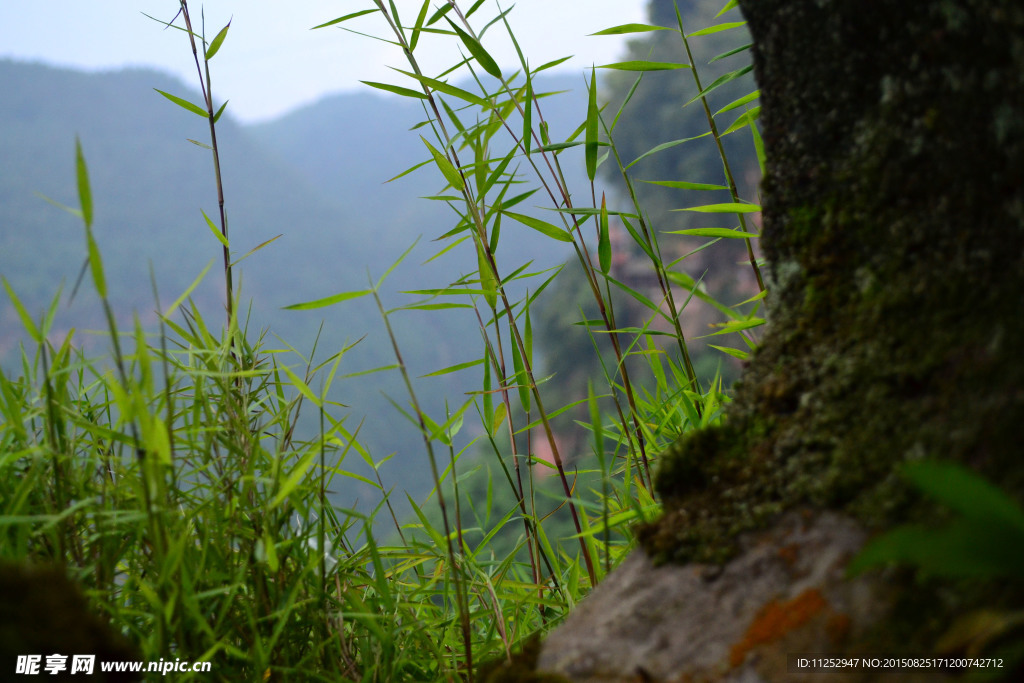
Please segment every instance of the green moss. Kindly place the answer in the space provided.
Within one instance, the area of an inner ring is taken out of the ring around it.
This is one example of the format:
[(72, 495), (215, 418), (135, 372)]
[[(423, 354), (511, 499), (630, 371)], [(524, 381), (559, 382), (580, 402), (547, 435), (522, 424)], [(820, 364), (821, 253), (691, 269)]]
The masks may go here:
[[(1009, 341), (1024, 338), (1019, 302), (1024, 283), (1024, 229), (1019, 168), (1024, 154), (1024, 123), (1005, 115), (1006, 93), (992, 83), (1021, 83), (1012, 66), (1024, 52), (1024, 43), (1014, 31), (1024, 26), (1024, 13), (1013, 3), (999, 2), (995, 26), (983, 12), (965, 14), (970, 21), (953, 23), (909, 6), (886, 5), (887, 18), (866, 16), (861, 9), (835, 10), (803, 24), (791, 18), (784, 49), (774, 51), (772, 73), (788, 76), (761, 84), (765, 95), (764, 134), (769, 160), (765, 185), (764, 250), (775, 267), (769, 330), (726, 412), (724, 425), (685, 435), (661, 458), (657, 486), (665, 501), (665, 518), (641, 530), (641, 541), (653, 557), (673, 561), (729, 559), (737, 532), (763, 527), (780, 510), (807, 505), (846, 511), (874, 530), (934, 514), (894, 473), (902, 462), (926, 457), (952, 459), (972, 466), (1024, 500), (1024, 469), (1019, 461), (1019, 415), (1024, 414), (1024, 361)], [(913, 66), (888, 43), (867, 62), (834, 57), (859, 51), (865, 35), (882, 22), (906, 27), (906, 42), (917, 50)], [(1002, 35), (986, 52), (970, 48), (985, 32)], [(809, 82), (838, 84), (810, 100), (804, 96)], [(766, 9), (747, 7), (754, 32), (760, 19), (772, 21)], [(815, 26), (812, 37), (799, 26)]]

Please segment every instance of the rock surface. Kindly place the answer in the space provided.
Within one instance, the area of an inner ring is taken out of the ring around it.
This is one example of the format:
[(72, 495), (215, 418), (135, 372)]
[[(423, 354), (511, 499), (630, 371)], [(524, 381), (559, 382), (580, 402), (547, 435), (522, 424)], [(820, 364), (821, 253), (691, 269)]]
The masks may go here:
[(617, 681), (738, 681), (789, 680), (787, 653), (834, 653), (883, 615), (887, 606), (877, 576), (844, 580), (845, 565), (866, 541), (866, 534), (853, 519), (833, 512), (815, 513), (805, 510), (787, 513), (769, 530), (741, 535), (739, 555), (723, 566), (700, 564), (655, 566), (641, 550), (631, 556), (580, 604), (566, 622), (546, 638), (537, 665), (538, 671), (558, 673), (578, 683)]

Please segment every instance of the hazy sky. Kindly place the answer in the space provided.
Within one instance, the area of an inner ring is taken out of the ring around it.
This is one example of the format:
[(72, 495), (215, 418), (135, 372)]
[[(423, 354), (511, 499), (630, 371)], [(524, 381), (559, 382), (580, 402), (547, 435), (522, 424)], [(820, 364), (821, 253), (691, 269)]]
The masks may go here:
[[(331, 92), (364, 88), (360, 80), (383, 81), (410, 86), (407, 78), (388, 69), (388, 65), (405, 68), (401, 53), (390, 45), (332, 27), (311, 32), (310, 27), (374, 5), (372, 0), (298, 0), (286, 3), (276, 0), (195, 0), (189, 4), (194, 23), (199, 24), (200, 10), (205, 9), (207, 39), (211, 39), (230, 18), (232, 22), (227, 41), (211, 63), (215, 95), (230, 100), (229, 112), (244, 122), (269, 118)], [(39, 0), (34, 2), (0, 1), (0, 56), (89, 69), (106, 69), (138, 64), (160, 68), (195, 84), (197, 76), (185, 33), (165, 29), (141, 13), (168, 20), (177, 12), (177, 0)], [(564, 56), (576, 55), (560, 68), (580, 74), (587, 66), (615, 61), (623, 51), (622, 37), (587, 37), (600, 29), (625, 23), (645, 21), (646, 0), (518, 0), (508, 19), (532, 67)], [(455, 43), (436, 38), (422, 41), (416, 52), (429, 76), (459, 60)], [(502, 67), (518, 67), (518, 58), (499, 23), (485, 34), (483, 44)], [(377, 36), (386, 36), (387, 27), (379, 14), (371, 14), (342, 24), (352, 29)], [(477, 30), (498, 13), (497, 2), (488, 0), (470, 20)], [(395, 0), (404, 24), (414, 24), (420, 1)], [(502, 0), (502, 9), (513, 5), (512, 0)], [(466, 1), (459, 4), (465, 10), (473, 3)]]

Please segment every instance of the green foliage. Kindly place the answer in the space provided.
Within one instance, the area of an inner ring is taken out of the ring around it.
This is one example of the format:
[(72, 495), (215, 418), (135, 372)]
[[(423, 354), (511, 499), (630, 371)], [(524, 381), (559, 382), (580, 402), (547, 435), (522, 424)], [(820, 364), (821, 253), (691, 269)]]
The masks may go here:
[[(761, 295), (733, 307), (721, 303), (675, 265), (729, 235), (716, 231), (686, 234), (715, 240), (685, 254), (668, 256), (635, 188), (631, 158), (653, 157), (676, 142), (624, 156), (613, 134), (632, 92), (613, 108), (599, 106), (598, 70), (591, 70), (585, 107), (564, 131), (542, 115), (548, 94), (523, 55), (519, 72), (502, 71), (490, 56), (483, 33), (493, 25), (515, 38), (504, 13), (480, 25), (474, 12), (420, 10), (413, 25), (401, 22), (393, 2), (374, 5), (318, 26), (373, 20), (410, 63), (403, 85), (369, 83), (425, 108), (414, 169), (430, 177), (429, 200), (456, 214), (431, 260), (461, 250), (460, 268), (438, 287), (411, 286), (399, 267), (415, 244), (369, 285), (322, 277), (324, 292), (308, 297), (247, 279), (247, 290), (293, 312), (343, 306), (350, 321), (372, 303), (384, 327), (373, 348), (380, 363), (349, 375), (390, 370), (407, 395), (383, 421), (406, 419), (421, 439), (433, 489), (425, 505), (388, 487), (383, 466), (391, 457), (366, 446), (363, 429), (331, 392), (354, 345), (333, 345), (327, 358), (269, 347), (264, 335), (252, 333), (236, 287), (240, 232), (228, 233), (227, 211), (238, 203), (221, 182), (220, 150), (240, 140), (221, 135), (209, 77), (210, 61), (225, 47), (229, 23), (209, 42), (193, 29), (185, 2), (181, 16), (199, 68), (203, 107), (159, 89), (169, 101), (208, 120), (210, 143), (193, 141), (213, 157), (212, 192), (205, 191), (203, 242), (223, 255), (224, 285), (216, 324), (202, 312), (216, 299), (196, 279), (173, 289), (186, 292), (165, 309), (157, 299), (153, 326), (115, 316), (115, 304), (92, 225), (106, 204), (93, 190), (81, 145), (76, 146), (76, 175), (93, 285), (112, 346), (109, 357), (89, 358), (71, 331), (59, 345), (53, 317), (60, 294), (39, 321), (3, 281), (32, 346), (19, 348), (14, 370), (0, 369), (0, 558), (56, 561), (84, 586), (93, 606), (138, 648), (143, 659), (186, 657), (214, 662), (217, 678), (374, 681), (473, 680), (480, 661), (511, 661), (513, 651), (528, 651), (510, 669), (487, 665), (480, 675), (487, 680), (530, 679), (529, 637), (555, 624), (636, 545), (632, 525), (658, 515), (652, 480), (658, 455), (683, 432), (718, 423), (723, 395), (719, 374), (696, 375), (680, 318), (691, 299), (701, 300), (730, 319), (717, 333), (735, 335), (750, 349)], [(419, 322), (460, 307), (473, 315), (481, 345), (475, 357), (451, 359), (433, 378), (483, 371), (481, 386), (457, 405), (424, 400), (407, 353), (432, 343)], [(671, 188), (730, 194), (695, 208), (738, 219), (737, 234), (754, 205), (740, 200), (706, 96), (738, 77), (688, 86), (707, 111), (706, 126), (727, 177), (723, 184), (699, 183)], [(419, 37), (426, 31), (444, 34), (464, 48), (471, 82), (457, 87), (442, 73), (425, 76), (414, 53)], [(616, 262), (625, 247), (654, 273), (659, 290), (644, 293), (622, 280)], [(691, 64), (636, 59), (607, 65), (611, 73), (661, 71), (657, 79), (697, 75)], [(516, 249), (525, 234), (575, 254), (575, 262), (552, 269)], [(345, 479), (377, 492), (380, 502), (369, 514), (330, 497)], [(606, 167), (622, 182), (621, 198), (598, 202), (596, 180)], [(382, 288), (397, 281), (415, 301), (388, 308)], [(589, 193), (574, 193), (563, 167), (587, 173)], [(347, 234), (360, 256), (376, 234)], [(612, 238), (613, 216), (632, 241), (627, 248)], [(659, 31), (689, 49), (681, 26)], [(404, 523), (394, 508), (404, 497), (413, 514)], [(602, 33), (649, 32), (647, 27), (627, 24)], [(382, 542), (385, 517), (394, 523), (393, 539)], [(275, 240), (261, 237), (251, 253)], [(522, 208), (534, 196), (547, 204)], [(333, 262), (329, 273), (350, 269)]]
[(855, 574), (874, 566), (895, 562), (911, 564), (932, 575), (979, 578), (1024, 578), (1024, 509), (999, 489), (963, 466), (950, 463), (923, 461), (905, 465), (901, 470), (906, 479), (928, 496), (956, 512), (956, 519), (940, 530), (907, 525), (893, 530), (870, 542), (850, 564), (847, 571)]
[[(871, 568), (893, 564), (910, 565), (928, 576), (987, 581), (1024, 579), (1024, 508), (997, 487), (962, 465), (935, 461), (916, 461), (902, 466), (902, 475), (922, 493), (953, 512), (953, 519), (940, 528), (906, 525), (895, 528), (871, 540), (847, 566), (848, 575), (855, 576)], [(939, 646), (943, 651), (966, 651), (976, 656), (984, 653), (1007, 658), (1011, 670), (1024, 660), (1024, 611), (1018, 610), (978, 610), (961, 616), (944, 635)]]

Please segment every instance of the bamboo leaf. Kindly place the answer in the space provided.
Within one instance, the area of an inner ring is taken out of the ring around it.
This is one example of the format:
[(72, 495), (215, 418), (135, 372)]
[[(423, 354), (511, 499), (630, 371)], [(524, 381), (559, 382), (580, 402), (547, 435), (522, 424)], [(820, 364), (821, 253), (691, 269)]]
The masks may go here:
[(747, 351), (726, 347), (719, 346), (708, 344), (708, 346), (741, 360), (749, 360), (751, 354)]
[(650, 150), (639, 156), (626, 166), (625, 170), (633, 166), (645, 158), (664, 150), (684, 143), (711, 135), (711, 130), (700, 135), (689, 138), (675, 140), (659, 144)]
[(564, 230), (550, 223), (528, 216), (511, 212), (503, 211), (504, 214), (517, 221), (554, 239), (561, 241), (570, 243), (573, 241), (571, 235)]
[(430, 0), (424, 0), (411, 35), (409, 46), (410, 53), (414, 51), (416, 47), (427, 16)]
[(904, 465), (902, 474), (923, 492), (961, 514), (964, 518), (980, 524), (1004, 524), (1024, 533), (1024, 510), (1000, 489), (967, 468), (951, 463), (931, 461), (920, 461)]
[(688, 101), (687, 100), (686, 106), (706, 95), (719, 87), (752, 71), (754, 66), (749, 65), (728, 73), (720, 77)]
[(464, 31), (447, 17), (444, 17), (462, 41), (472, 55), (486, 72), (495, 78), (500, 80), (503, 77), (500, 69), (495, 61), (483, 47), (478, 40)]
[(218, 241), (221, 242), (224, 247), (231, 248), (228, 239), (224, 236), (220, 230), (201, 208), (201, 212), (209, 228)]
[(410, 72), (399, 70), (398, 71), (414, 79), (436, 91), (453, 96), (486, 109), (491, 109), (491, 104), (488, 100), (460, 88), (451, 85), (445, 82)]
[(726, 323), (713, 325), (713, 327), (719, 327), (719, 330), (710, 334), (697, 338), (703, 338), (738, 332), (760, 326), (765, 324), (765, 319), (756, 317), (752, 317), (747, 319), (730, 321)]
[(757, 99), (760, 95), (760, 90), (756, 90), (742, 97), (741, 97), (715, 112), (714, 116), (733, 110)]
[(178, 97), (164, 91), (154, 88), (154, 90), (172, 102), (193, 113), (205, 118), (208, 117), (208, 112), (194, 103)]
[(717, 14), (716, 14), (715, 18), (717, 18), (728, 12), (730, 10), (738, 6), (738, 0), (729, 0)]
[(655, 181), (641, 180), (641, 182), (679, 189), (703, 191), (728, 190), (729, 188), (721, 185), (698, 183), (683, 181)]
[(721, 133), (722, 136), (727, 135), (752, 124), (759, 116), (761, 109), (760, 107), (756, 107), (749, 110), (743, 114), (731, 125), (727, 129)]
[(721, 60), (739, 53), (747, 51), (752, 47), (752, 43), (749, 43), (734, 49), (728, 51), (717, 56), (710, 60), (709, 63), (713, 63), (717, 61)]
[(589, 180), (593, 182), (596, 175), (599, 125), (599, 112), (597, 104), (597, 93), (596, 72), (593, 66), (589, 87), (589, 94), (586, 124), (585, 151), (586, 168)]
[(697, 236), (738, 239), (747, 239), (760, 237), (755, 233), (751, 233), (738, 229), (716, 228), (710, 227), (708, 228), (685, 229), (674, 231), (666, 231), (670, 234), (677, 234), (693, 236)]
[(87, 228), (91, 227), (93, 220), (93, 208), (92, 199), (87, 167), (79, 138), (76, 135), (76, 179), (82, 218)]
[(362, 83), (371, 87), (396, 94), (401, 96), (410, 97), (421, 99), (429, 99), (425, 93), (400, 86), (383, 83), (367, 81), (359, 81)]
[(521, 352), (517, 343), (511, 343), (513, 355), (513, 366), (515, 374), (515, 380), (517, 387), (521, 404), (525, 412), (529, 412), (531, 407), (531, 398), (530, 389), (528, 385), (528, 376), (526, 372)]
[(312, 391), (306, 382), (293, 372), (288, 366), (282, 365), (281, 368), (289, 378), (291, 382), (299, 391), (303, 395), (319, 407), (322, 405), (320, 399)]
[(684, 211), (704, 213), (756, 213), (761, 211), (761, 207), (753, 204), (739, 203), (720, 203), (680, 209), (675, 209), (672, 211)]
[(431, 26), (442, 18), (452, 9), (452, 5), (445, 3), (428, 19), (426, 26)]
[(309, 310), (328, 306), (345, 301), (361, 297), (366, 295), (372, 293), (372, 290), (362, 290), (358, 291), (343, 292), (332, 296), (307, 302), (295, 304), (284, 307), (284, 310)]
[(420, 376), (422, 378), (439, 376), (474, 367), (483, 363), (485, 359), (481, 358), (475, 360), (455, 365), (424, 375)]
[(658, 71), (673, 70), (684, 68), (690, 68), (690, 64), (682, 63), (660, 62), (641, 60), (628, 61), (612, 63), (601, 65), (597, 68), (636, 72)]
[(271, 508), (278, 506), (290, 495), (306, 476), (309, 470), (314, 464), (317, 453), (316, 449), (310, 449), (303, 456), (282, 483), (280, 488), (277, 494), (270, 503)]
[(202, 280), (210, 269), (214, 261), (210, 260), (200, 273), (178, 298), (167, 308), (163, 314), (163, 318), (168, 318), (188, 297), (191, 293), (198, 285)]
[(106, 298), (107, 294), (107, 290), (102, 259), (91, 229), (87, 228), (86, 233), (88, 254), (94, 285), (98, 294), (102, 298)]
[(630, 23), (609, 28), (589, 35), (592, 36), (618, 35), (632, 33), (640, 33), (665, 30), (674, 30), (667, 27), (638, 23)]
[(486, 301), (491, 309), (495, 309), (497, 302), (497, 291), (498, 281), (483, 250), (482, 244), (478, 241), (476, 242), (479, 274), (480, 275), (481, 287), (485, 292), (484, 296)]
[(23, 326), (35, 343), (42, 343), (43, 339), (38, 328), (20, 300), (4, 276), (1, 280), (16, 311)]
[(567, 56), (550, 61), (546, 63), (534, 70), (534, 73), (538, 73), (545, 70), (552, 68), (559, 65), (572, 58), (572, 56)]
[(458, 191), (463, 191), (465, 187), (464, 182), (461, 175), (452, 163), (428, 141), (424, 137), (420, 136), (422, 140), (431, 153), (436, 164), (450, 185)]
[(241, 257), (230, 264), (232, 267), (250, 256), (283, 236), (283, 234), (280, 234), (263, 242), (262, 242), (248, 251)]
[(532, 138), (532, 113), (534, 94), (531, 75), (527, 70), (526, 77), (526, 81), (523, 107), (524, 107), (522, 140), (526, 156), (529, 158), (531, 152)]
[(687, 34), (687, 38), (709, 35), (736, 28), (741, 27), (746, 25), (747, 21), (742, 21), (738, 22), (729, 22), (715, 25)]
[(736, 319), (738, 314), (734, 311), (721, 303), (698, 286), (698, 282), (686, 273), (671, 270), (667, 272), (667, 276), (670, 282), (685, 288), (696, 298), (712, 306), (728, 318), (732, 319)]
[(230, 19), (228, 24), (223, 27), (220, 32), (216, 35), (206, 51), (204, 56), (206, 61), (210, 61), (214, 57), (221, 47), (225, 39), (231, 24)]
[(599, 255), (599, 261), (602, 272), (606, 274), (610, 271), (612, 256), (611, 249), (608, 214), (605, 195), (602, 192), (602, 199), (601, 210), (599, 218), (599, 243), (598, 247)]
[(221, 116), (225, 110), (229, 100), (225, 100), (225, 101), (214, 115), (213, 122), (216, 124)]
[(376, 8), (359, 11), (349, 14), (343, 16), (313, 27), (311, 30), (314, 30), (338, 24), (360, 16), (380, 11)]

